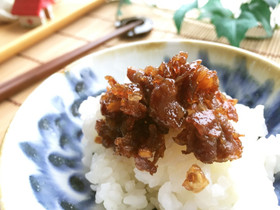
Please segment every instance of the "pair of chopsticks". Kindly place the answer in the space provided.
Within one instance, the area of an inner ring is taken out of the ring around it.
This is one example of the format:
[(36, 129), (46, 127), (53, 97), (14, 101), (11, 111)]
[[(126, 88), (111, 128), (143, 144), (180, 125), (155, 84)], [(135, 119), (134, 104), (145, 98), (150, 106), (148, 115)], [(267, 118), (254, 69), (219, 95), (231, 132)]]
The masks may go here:
[(110, 40), (114, 38), (122, 35), (142, 24), (143, 24), (143, 20), (137, 20), (121, 27), (116, 29), (107, 35), (97, 40), (91, 42), (85, 45), (67, 53), (60, 56), (51, 60), (20, 75), (10, 80), (0, 84), (0, 102), (10, 97), (19, 91), (24, 89), (38, 81), (44, 79), (72, 62), (85, 55), (93, 49)]

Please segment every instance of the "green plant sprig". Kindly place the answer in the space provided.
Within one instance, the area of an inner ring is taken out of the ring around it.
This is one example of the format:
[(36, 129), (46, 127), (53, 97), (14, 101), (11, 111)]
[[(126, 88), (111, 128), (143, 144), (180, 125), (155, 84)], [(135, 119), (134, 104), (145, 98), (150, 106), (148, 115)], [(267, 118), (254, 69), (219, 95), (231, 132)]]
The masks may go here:
[(124, 4), (131, 4), (131, 1), (129, 0), (119, 0), (117, 11), (116, 15), (116, 19), (118, 19), (118, 17), (122, 15), (122, 13), (121, 9)]
[(243, 3), (240, 8), (241, 12), (238, 17), (234, 17), (234, 14), (228, 9), (224, 8), (219, 0), (209, 0), (203, 7), (199, 8), (198, 5), (198, 1), (194, 0), (194, 1), (188, 4), (182, 5), (174, 14), (173, 19), (178, 33), (180, 33), (183, 21), (186, 13), (194, 9), (199, 9), (199, 14), (198, 21), (206, 18), (210, 19), (210, 21), (215, 27), (216, 32), (218, 37), (226, 37), (231, 45), (239, 47), (240, 43), (245, 37), (248, 30), (260, 24), (262, 25), (267, 34), (266, 38), (273, 36), (273, 30), (270, 24), (271, 13), (271, 9), (275, 8), (280, 2), (280, 0), (252, 0), (248, 3)]

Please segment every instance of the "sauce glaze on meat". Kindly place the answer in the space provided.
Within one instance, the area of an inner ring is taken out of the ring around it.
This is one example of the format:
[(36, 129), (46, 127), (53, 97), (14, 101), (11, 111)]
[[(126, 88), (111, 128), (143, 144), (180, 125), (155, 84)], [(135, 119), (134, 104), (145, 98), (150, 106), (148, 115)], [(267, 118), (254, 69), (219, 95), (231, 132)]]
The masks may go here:
[(96, 129), (99, 135), (96, 140), (107, 148), (113, 148), (116, 154), (127, 157), (134, 157), (137, 169), (147, 171), (152, 174), (157, 171), (157, 161), (164, 156), (165, 146), (165, 142), (164, 135), (168, 133), (170, 129), (177, 129), (178, 135), (173, 137), (174, 142), (187, 148), (181, 153), (186, 154), (193, 153), (197, 159), (205, 163), (222, 162), (236, 159), (241, 157), (242, 153), (242, 145), (239, 138), (240, 136), (234, 129), (230, 121), (238, 121), (238, 116), (234, 106), (238, 101), (235, 99), (228, 99), (219, 89), (219, 82), (216, 71), (209, 70), (205, 66), (201, 65), (202, 60), (197, 60), (190, 63), (186, 62), (189, 54), (185, 52), (181, 52), (175, 56), (167, 63), (163, 62), (159, 67), (148, 66), (142, 70), (135, 69), (130, 66), (127, 70), (127, 76), (132, 83), (120, 84), (111, 76), (105, 76), (110, 86), (107, 88), (107, 92), (101, 96), (101, 111), (104, 118), (97, 120)]

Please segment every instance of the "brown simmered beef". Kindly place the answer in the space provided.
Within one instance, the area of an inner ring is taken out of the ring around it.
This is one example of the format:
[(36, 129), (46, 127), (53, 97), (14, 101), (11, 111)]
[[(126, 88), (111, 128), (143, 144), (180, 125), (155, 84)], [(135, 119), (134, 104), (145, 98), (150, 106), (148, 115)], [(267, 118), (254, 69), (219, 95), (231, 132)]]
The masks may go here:
[(209, 183), (209, 182), (201, 168), (196, 164), (193, 164), (189, 169), (187, 172), (186, 177), (186, 178), (183, 183), (182, 186), (186, 188), (186, 189), (195, 193), (197, 193), (203, 190)]
[(209, 70), (205, 66), (201, 65), (201, 59), (190, 63), (187, 62), (188, 54), (184, 52), (180, 52), (167, 63), (163, 63), (158, 67), (147, 66), (144, 70), (140, 70), (129, 67), (127, 71), (127, 75), (131, 82), (126, 84), (118, 84), (111, 75), (106, 77), (110, 86), (105, 94), (101, 96), (101, 111), (104, 119), (97, 120), (96, 127), (98, 134), (96, 141), (103, 144), (104, 147), (113, 148), (116, 154), (127, 157), (134, 157), (136, 166), (140, 170), (148, 171), (151, 175), (157, 171), (157, 164), (158, 159), (164, 156), (165, 146), (165, 142), (164, 135), (168, 133), (170, 129), (176, 129), (179, 134), (173, 138), (176, 143), (180, 145), (186, 146), (186, 150), (181, 152), (185, 154), (194, 153), (196, 158), (205, 163), (222, 162), (235, 159), (240, 158), (242, 153), (242, 145), (239, 139), (240, 135), (236, 133), (229, 120), (238, 121), (238, 117), (234, 106), (238, 101), (235, 99), (229, 99), (219, 91), (219, 82), (216, 71)]

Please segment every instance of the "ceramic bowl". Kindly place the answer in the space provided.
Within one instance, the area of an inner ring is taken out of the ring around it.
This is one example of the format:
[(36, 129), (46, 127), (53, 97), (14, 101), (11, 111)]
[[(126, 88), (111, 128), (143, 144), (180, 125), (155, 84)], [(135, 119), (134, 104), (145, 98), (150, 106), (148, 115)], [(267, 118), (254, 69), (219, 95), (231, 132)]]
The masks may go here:
[[(92, 209), (94, 205), (94, 192), (90, 190), (89, 184), (84, 177), (85, 169), (81, 161), (83, 154), (81, 144), (82, 132), (78, 109), (81, 102), (89, 96), (99, 95), (108, 86), (103, 76), (112, 75), (120, 82), (124, 80), (127, 67), (132, 66), (139, 68), (143, 68), (148, 65), (158, 66), (162, 61), (166, 61), (180, 51), (186, 51), (190, 54), (188, 60), (202, 59), (202, 64), (218, 72), (221, 89), (231, 96), (238, 99), (240, 103), (253, 107), (259, 104), (265, 105), (265, 117), (269, 135), (280, 133), (280, 67), (271, 61), (253, 53), (236, 48), (219, 44), (199, 41), (180, 40), (176, 41), (139, 42), (109, 49), (89, 55), (67, 67), (65, 73), (56, 73), (44, 81), (28, 98), (19, 110), (9, 128), (2, 147), (1, 154), (0, 174), (1, 206), (2, 210), (29, 209)], [(276, 175), (275, 186), (275, 193), (279, 196), (280, 183)]]

